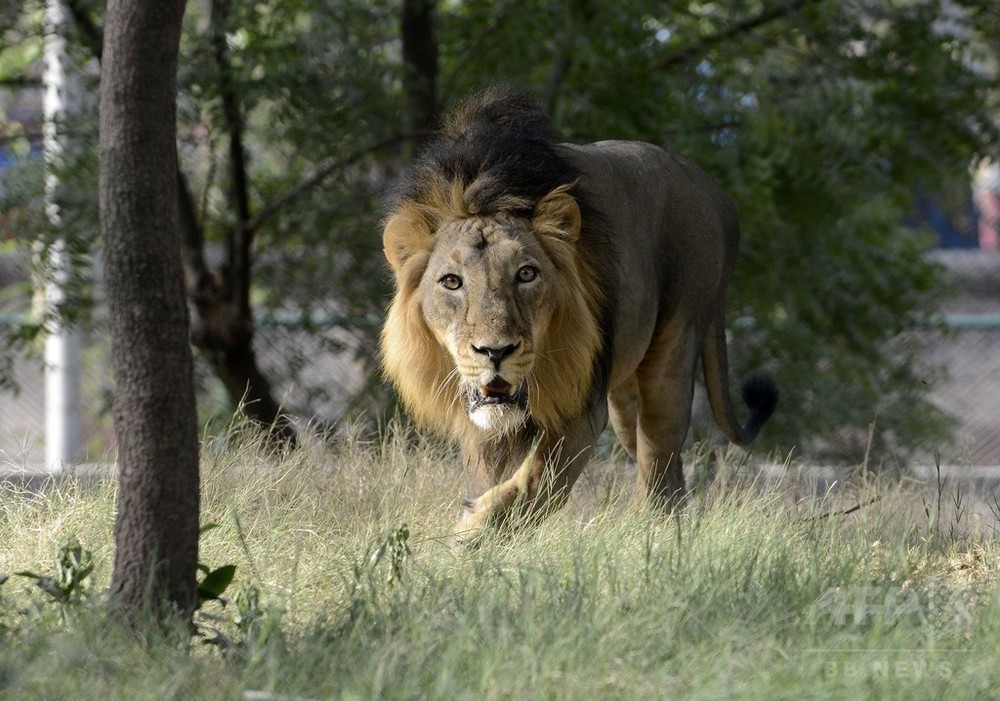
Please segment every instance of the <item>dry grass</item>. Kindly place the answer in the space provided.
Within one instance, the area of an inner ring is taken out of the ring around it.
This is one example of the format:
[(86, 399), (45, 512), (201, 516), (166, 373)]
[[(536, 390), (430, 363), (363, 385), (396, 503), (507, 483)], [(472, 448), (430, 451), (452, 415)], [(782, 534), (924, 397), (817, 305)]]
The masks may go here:
[[(461, 476), (448, 449), (393, 429), (380, 444), (355, 438), (331, 447), (317, 441), (280, 460), (258, 453), (236, 431), (206, 442), (203, 457), (203, 520), (222, 526), (203, 535), (201, 559), (209, 565), (237, 564), (231, 595), (243, 584), (258, 587), (269, 632), (241, 633), (233, 621), (233, 609), (209, 605), (200, 621), (235, 645), (227, 654), (206, 646), (138, 645), (103, 624), (99, 595), (61, 622), (27, 580), (15, 577), (1, 587), (0, 695), (16, 698), (237, 698), (246, 689), (266, 689), (300, 698), (657, 698), (927, 697), (945, 693), (974, 698), (1000, 681), (993, 659), (1000, 637), (995, 574), (1000, 550), (977, 510), (988, 516), (982, 501), (955, 502), (954, 496), (880, 477), (856, 478), (833, 490), (804, 475), (769, 482), (737, 451), (714, 458), (696, 451), (690, 461), (701, 485), (685, 511), (670, 518), (648, 513), (633, 500), (633, 473), (617, 456), (590, 467), (566, 509), (534, 531), (486, 543), (477, 551), (456, 550), (448, 536), (458, 510)], [(95, 555), (94, 591), (106, 586), (113, 557), (114, 483), (67, 480), (38, 494), (4, 491), (0, 497), (0, 572), (48, 569), (61, 538), (73, 533)], [(392, 568), (390, 535), (407, 525), (409, 555)], [(380, 544), (386, 555), (372, 561)]]

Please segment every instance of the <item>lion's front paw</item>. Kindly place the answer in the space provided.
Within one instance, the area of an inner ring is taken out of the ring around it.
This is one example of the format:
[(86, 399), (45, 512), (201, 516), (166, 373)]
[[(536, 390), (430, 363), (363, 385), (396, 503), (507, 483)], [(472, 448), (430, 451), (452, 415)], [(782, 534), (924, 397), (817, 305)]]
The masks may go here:
[(477, 499), (466, 499), (463, 505), (462, 516), (455, 525), (455, 534), (462, 543), (475, 541), (486, 527), (486, 523), (490, 514), (489, 503), (485, 494)]
[(467, 499), (463, 501), (463, 513), (454, 529), (454, 534), (461, 545), (476, 545), (487, 528), (494, 508), (496, 487), (475, 499)]
[(476, 541), (485, 529), (487, 521), (488, 514), (484, 513), (471, 513), (465, 510), (454, 529), (454, 534), (460, 543), (464, 544)]

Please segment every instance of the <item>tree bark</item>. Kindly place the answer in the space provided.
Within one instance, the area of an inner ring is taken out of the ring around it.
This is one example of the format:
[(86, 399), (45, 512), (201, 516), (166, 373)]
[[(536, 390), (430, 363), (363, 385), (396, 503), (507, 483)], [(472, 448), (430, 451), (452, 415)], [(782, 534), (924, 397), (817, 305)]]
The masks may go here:
[(117, 608), (133, 623), (146, 611), (162, 619), (174, 613), (189, 621), (196, 602), (199, 513), (198, 435), (188, 317), (182, 271), (177, 191), (176, 130), (176, 75), (184, 0), (109, 0), (106, 13), (100, 112), (100, 197), (106, 289), (110, 321), (115, 383), (114, 424), (118, 440), (119, 492), (115, 530), (116, 550), (111, 588)]

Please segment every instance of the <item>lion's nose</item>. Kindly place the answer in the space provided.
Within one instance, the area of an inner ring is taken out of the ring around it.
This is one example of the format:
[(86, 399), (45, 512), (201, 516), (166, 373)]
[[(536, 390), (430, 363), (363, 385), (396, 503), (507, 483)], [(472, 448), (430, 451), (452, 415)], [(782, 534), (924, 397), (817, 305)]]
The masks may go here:
[(494, 365), (497, 370), (499, 370), (501, 362), (512, 354), (518, 347), (520, 343), (515, 343), (497, 347), (477, 346), (472, 343), (472, 348), (475, 352), (486, 356)]

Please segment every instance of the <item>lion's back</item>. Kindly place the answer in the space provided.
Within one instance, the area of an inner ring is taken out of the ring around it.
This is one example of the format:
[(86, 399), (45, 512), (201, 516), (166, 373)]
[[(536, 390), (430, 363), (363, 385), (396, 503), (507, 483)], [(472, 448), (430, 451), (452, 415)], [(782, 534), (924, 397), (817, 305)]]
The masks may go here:
[(561, 144), (562, 151), (583, 174), (581, 184), (602, 214), (613, 251), (614, 262), (605, 267), (605, 273), (615, 278), (608, 281), (616, 290), (615, 313), (615, 365), (631, 366), (656, 332), (656, 327), (670, 317), (674, 309), (711, 311), (705, 301), (714, 301), (734, 266), (739, 234), (735, 205), (711, 177), (691, 162), (650, 143), (635, 141), (602, 141), (583, 145)]

